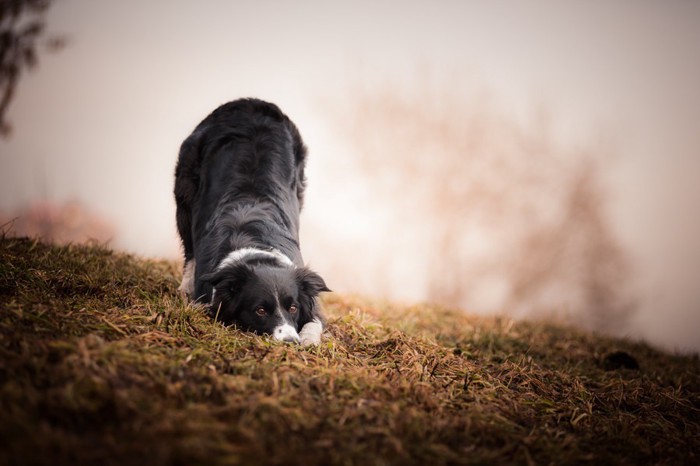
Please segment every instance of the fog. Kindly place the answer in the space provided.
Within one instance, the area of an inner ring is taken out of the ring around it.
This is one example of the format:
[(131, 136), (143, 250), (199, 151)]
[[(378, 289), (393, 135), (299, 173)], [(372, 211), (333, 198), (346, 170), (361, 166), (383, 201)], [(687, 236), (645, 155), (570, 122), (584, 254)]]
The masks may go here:
[[(309, 148), (309, 187), (302, 222), (302, 249), (306, 259), (336, 291), (409, 302), (434, 301), (476, 313), (510, 315), (519, 318), (558, 317), (589, 329), (640, 339), (674, 351), (700, 351), (700, 191), (697, 180), (700, 162), (700, 5), (695, 2), (616, 1), (607, 3), (538, 1), (512, 2), (228, 2), (65, 0), (54, 3), (47, 16), (49, 31), (67, 37), (65, 49), (41, 55), (37, 69), (22, 78), (8, 116), (15, 130), (0, 143), (0, 211), (20, 230), (37, 218), (73, 226), (99, 224), (99, 236), (116, 248), (146, 256), (179, 257), (172, 195), (173, 171), (179, 144), (202, 118), (220, 104), (245, 95), (276, 102), (297, 124)], [(75, 205), (95, 218), (84, 222)]]

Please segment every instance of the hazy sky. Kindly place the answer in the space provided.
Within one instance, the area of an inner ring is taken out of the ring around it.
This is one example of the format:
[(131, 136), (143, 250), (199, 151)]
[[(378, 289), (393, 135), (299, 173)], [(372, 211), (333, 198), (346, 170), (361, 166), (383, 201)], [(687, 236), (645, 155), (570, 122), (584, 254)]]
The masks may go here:
[[(16, 130), (9, 140), (0, 141), (0, 210), (9, 211), (41, 196), (61, 201), (78, 199), (117, 224), (114, 246), (146, 255), (175, 256), (178, 252), (172, 196), (173, 169), (179, 144), (206, 114), (223, 102), (242, 96), (254, 96), (275, 102), (297, 123), (310, 150), (309, 191), (304, 225), (324, 225), (323, 247), (305, 246), (307, 260), (322, 267), (326, 253), (370, 232), (367, 214), (353, 210), (353, 182), (339, 183), (350, 151), (327, 118), (352, 99), (352, 89), (391, 85), (409, 92), (418, 81), (458, 87), (459, 92), (488, 94), (502, 110), (524, 125), (543, 107), (551, 116), (553, 137), (572, 147), (601, 136), (612, 140), (619, 157), (612, 178), (614, 221), (641, 268), (646, 308), (633, 332), (671, 347), (700, 349), (700, 297), (695, 285), (700, 277), (698, 173), (700, 173), (700, 2), (690, 1), (427, 1), (285, 1), (57, 0), (48, 15), (49, 32), (67, 35), (69, 45), (58, 53), (41, 56), (39, 68), (23, 78), (8, 115)], [(339, 291), (374, 292), (343, 280)], [(390, 298), (416, 299), (409, 291)]]

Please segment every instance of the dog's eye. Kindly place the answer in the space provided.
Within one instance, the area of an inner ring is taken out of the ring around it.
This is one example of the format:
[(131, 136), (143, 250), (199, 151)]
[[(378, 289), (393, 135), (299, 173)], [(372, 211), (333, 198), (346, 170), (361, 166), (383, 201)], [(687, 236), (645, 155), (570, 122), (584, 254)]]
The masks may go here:
[(297, 311), (298, 310), (296, 305), (292, 305), (289, 309), (289, 313), (291, 314), (295, 314)]
[(259, 308), (255, 311), (257, 315), (262, 317), (267, 315), (267, 311), (263, 308)]

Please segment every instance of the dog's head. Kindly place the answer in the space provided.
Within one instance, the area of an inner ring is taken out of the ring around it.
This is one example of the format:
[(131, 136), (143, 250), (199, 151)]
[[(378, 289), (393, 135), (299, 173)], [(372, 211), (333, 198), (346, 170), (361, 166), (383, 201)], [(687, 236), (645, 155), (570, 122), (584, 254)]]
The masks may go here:
[(305, 267), (297, 268), (264, 263), (253, 265), (240, 263), (221, 268), (210, 274), (205, 275), (201, 278), (212, 285), (214, 291), (210, 311), (215, 318), (228, 325), (235, 324), (241, 329), (261, 334), (269, 334), (279, 341), (299, 342), (299, 332), (302, 326), (314, 319), (313, 310), (315, 298), (322, 292), (330, 291), (321, 277), (316, 273)]

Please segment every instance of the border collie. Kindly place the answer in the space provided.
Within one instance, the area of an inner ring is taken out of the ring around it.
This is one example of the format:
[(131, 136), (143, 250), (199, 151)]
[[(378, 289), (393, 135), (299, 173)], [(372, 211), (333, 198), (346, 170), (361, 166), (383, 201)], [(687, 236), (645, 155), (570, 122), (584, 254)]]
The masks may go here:
[(220, 106), (202, 121), (181, 146), (175, 172), (176, 220), (184, 251), (184, 270), (180, 291), (193, 300), (208, 305), (211, 316), (227, 325), (234, 324), (243, 330), (272, 335), (277, 340), (307, 344), (319, 343), (324, 323), (317, 297), (321, 292), (330, 291), (321, 276), (304, 266), (299, 244), (299, 216), (306, 182), (304, 174), (306, 149), (295, 125), (276, 105), (255, 99), (240, 99)]

